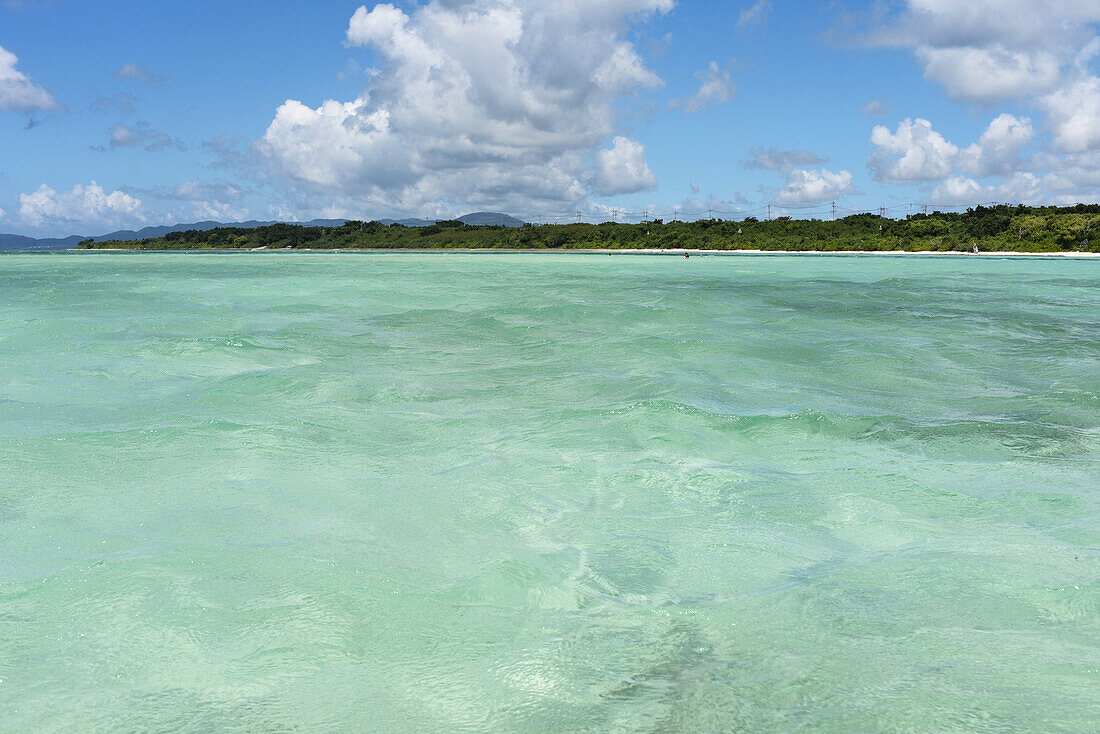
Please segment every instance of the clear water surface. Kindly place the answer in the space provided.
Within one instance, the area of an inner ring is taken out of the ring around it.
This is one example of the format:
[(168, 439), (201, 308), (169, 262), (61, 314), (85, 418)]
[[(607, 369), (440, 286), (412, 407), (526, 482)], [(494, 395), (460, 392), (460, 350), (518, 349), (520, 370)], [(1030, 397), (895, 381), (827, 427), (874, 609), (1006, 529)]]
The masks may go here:
[(3, 255), (0, 263), (0, 728), (7, 732), (794, 732), (1084, 732), (1100, 727), (1100, 262), (1035, 259), (750, 256), (691, 258), (551, 255), (115, 254)]

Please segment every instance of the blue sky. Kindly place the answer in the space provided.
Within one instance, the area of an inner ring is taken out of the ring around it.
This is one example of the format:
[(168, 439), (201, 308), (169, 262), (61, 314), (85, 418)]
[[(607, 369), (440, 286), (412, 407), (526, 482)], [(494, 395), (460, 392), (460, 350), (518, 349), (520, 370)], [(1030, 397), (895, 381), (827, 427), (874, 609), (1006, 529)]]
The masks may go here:
[(1096, 200), (1100, 182), (1100, 79), (1096, 78), (1100, 5), (1094, 0), (910, 0), (898, 3), (651, 0), (465, 0), (363, 5), (352, 1), (151, 3), (125, 0), (0, 0), (0, 231), (34, 235), (97, 234), (119, 228), (202, 220), (301, 219), (320, 217), (453, 216), (476, 210), (503, 210), (525, 218), (637, 221), (641, 216), (762, 215), (831, 216), (833, 201), (840, 211), (966, 206), (986, 202), (1067, 203)]

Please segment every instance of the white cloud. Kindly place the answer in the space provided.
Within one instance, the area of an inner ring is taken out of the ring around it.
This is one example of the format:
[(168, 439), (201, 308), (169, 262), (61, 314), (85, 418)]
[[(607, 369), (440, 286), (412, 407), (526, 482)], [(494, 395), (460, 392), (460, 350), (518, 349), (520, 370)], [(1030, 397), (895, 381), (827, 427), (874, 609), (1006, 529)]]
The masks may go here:
[(43, 88), (35, 84), (24, 74), (15, 68), (19, 58), (0, 45), (0, 111), (32, 112), (36, 110), (50, 110), (57, 106), (51, 95)]
[(908, 0), (905, 11), (892, 26), (880, 30), (874, 35), (877, 44), (912, 48), (927, 77), (942, 84), (950, 98), (986, 103), (1046, 93), (1063, 84), (1070, 74), (1081, 73), (1088, 58), (1087, 50), (1095, 36), (1092, 24), (1100, 21), (1100, 3), (1089, 0)]
[[(596, 0), (584, 3), (547, 3), (540, 0), (497, 0), (493, 3), (436, 0), (414, 7), (409, 14), (389, 4), (358, 8), (348, 25), (348, 44), (373, 48), (381, 68), (358, 99), (345, 102), (329, 100), (314, 108), (292, 99), (280, 107), (256, 149), (291, 183), (289, 196), (317, 213), (334, 206), (356, 213), (449, 211), (457, 208), (568, 209), (583, 199), (598, 177), (606, 190), (622, 190), (622, 185), (606, 186), (613, 178), (600, 151), (617, 133), (623, 97), (662, 83), (623, 36), (635, 18), (671, 10), (674, 0)], [(642, 178), (626, 188), (649, 187), (652, 175), (643, 161), (635, 168)], [(624, 156), (634, 148), (617, 146), (603, 153)]]
[(970, 178), (960, 176), (950, 178), (944, 181), (934, 189), (930, 197), (932, 202), (952, 207), (962, 205), (967, 205), (986, 200), (986, 196), (983, 192), (983, 187), (976, 181)]
[(610, 195), (636, 192), (656, 188), (657, 184), (656, 178), (646, 163), (643, 144), (620, 136), (613, 139), (613, 149), (598, 151), (597, 156), (597, 173), (594, 182), (601, 194)]
[(868, 164), (876, 180), (893, 183), (930, 181), (943, 179), (950, 174), (955, 166), (959, 149), (932, 128), (931, 122), (921, 118), (914, 120), (907, 118), (899, 124), (896, 132), (892, 133), (884, 126), (874, 126), (870, 140), (876, 148), (869, 158)]
[(1048, 114), (1047, 123), (1054, 135), (1054, 145), (1062, 151), (1074, 153), (1100, 149), (1100, 79), (1093, 77), (1087, 77), (1041, 98), (1040, 105)]
[(964, 148), (955, 145), (936, 132), (927, 120), (904, 120), (893, 134), (884, 127), (876, 127), (871, 138), (877, 149), (869, 156), (868, 165), (876, 179), (892, 183), (926, 182), (934, 185), (928, 201), (953, 206), (993, 202), (1046, 203), (1061, 204), (1095, 200), (1100, 183), (1100, 149), (1067, 154), (1035, 148), (1036, 130), (1031, 119), (1003, 113), (992, 119), (977, 141)]
[[(976, 142), (964, 148), (955, 145), (936, 132), (929, 121), (922, 119), (902, 121), (894, 134), (882, 126), (875, 126), (870, 141), (877, 147), (869, 158), (868, 165), (875, 179), (889, 183), (940, 182), (936, 191), (953, 201), (964, 198), (968, 187), (987, 191), (986, 198), (998, 190), (1005, 199), (1012, 192), (1032, 194), (1030, 187), (1020, 185), (1026, 180), (1018, 177), (1027, 162), (1022, 157), (1022, 152), (1033, 142), (1035, 131), (1030, 118), (1003, 113), (992, 120)], [(1007, 177), (1016, 183), (1010, 188), (984, 187), (972, 178)], [(1045, 162), (1053, 166), (1060, 165), (1057, 157), (1047, 155)]]
[(772, 8), (770, 0), (758, 0), (755, 4), (740, 11), (736, 27), (743, 28), (754, 25), (761, 25), (766, 22)]
[(153, 83), (162, 83), (166, 81), (165, 77), (139, 66), (132, 62), (125, 62), (113, 74), (114, 78), (126, 81), (143, 81)]
[(782, 206), (792, 206), (819, 203), (834, 200), (848, 194), (856, 193), (852, 174), (845, 170), (834, 172), (825, 169), (813, 170), (796, 169), (789, 172), (786, 185), (772, 196), (772, 203)]
[(2, 220), (5, 218), (6, 214), (6, 213), (1, 207), (0, 210), (0, 220)]
[(30, 228), (60, 230), (68, 227), (80, 233), (86, 233), (88, 227), (96, 226), (111, 227), (131, 226), (148, 222), (148, 214), (143, 206), (142, 201), (118, 190), (108, 193), (93, 180), (89, 185), (78, 184), (67, 192), (58, 192), (44, 183), (36, 192), (19, 195), (20, 206), (19, 215), (22, 223)]
[(1059, 81), (1061, 62), (1054, 54), (1043, 52), (1029, 53), (1009, 50), (999, 46), (988, 48), (939, 48), (922, 46), (916, 49), (916, 55), (924, 70), (925, 76), (943, 84), (949, 96), (960, 100), (991, 103), (1004, 99), (1014, 99), (1052, 88)]
[[(189, 181), (172, 186), (147, 189), (121, 189), (108, 192), (96, 182), (85, 185), (76, 185), (71, 190), (59, 192), (44, 183), (35, 192), (19, 195), (20, 208), (17, 223), (40, 234), (99, 234), (118, 229), (133, 229), (153, 224), (184, 223), (208, 220), (224, 222), (244, 221), (250, 218), (250, 211), (238, 202), (244, 194), (237, 186), (215, 181)], [(161, 200), (167, 204), (155, 211), (145, 204), (145, 197)]]
[(1061, 200), (1070, 199), (1074, 201), (1096, 200), (1096, 190), (1100, 187), (1100, 151), (1090, 151), (1084, 153), (1061, 156), (1042, 154), (1035, 157), (1035, 166), (1051, 172), (1043, 177), (1044, 190), (1052, 193), (1053, 200)]
[(706, 70), (696, 73), (696, 77), (700, 82), (700, 87), (694, 96), (683, 100), (673, 100), (673, 106), (683, 106), (688, 113), (694, 113), (716, 104), (724, 104), (733, 100), (737, 90), (729, 71), (721, 69), (716, 61), (712, 61)]
[(929, 204), (953, 207), (1006, 202), (1012, 203), (1039, 204), (1044, 202), (1046, 198), (1041, 180), (1031, 173), (1016, 173), (1010, 178), (996, 185), (983, 185), (971, 178), (959, 176), (949, 178), (938, 185), (929, 196)]
[(1019, 118), (1007, 113), (1003, 113), (991, 121), (977, 143), (970, 146), (961, 153), (961, 167), (972, 175), (983, 176), (998, 175), (1002, 176), (1011, 174), (1019, 170), (1023, 163), (1020, 158), (1020, 151), (1030, 144), (1035, 135), (1035, 131), (1029, 118)]
[[(1082, 190), (1083, 182), (1095, 179), (1086, 169), (1094, 162), (1083, 154), (1100, 150), (1100, 80), (1090, 68), (1100, 50), (1097, 25), (1100, 21), (1100, 1), (1083, 0), (906, 0), (901, 13), (870, 36), (873, 44), (911, 49), (927, 78), (942, 85), (949, 98), (988, 105), (1010, 100), (1021, 102), (1041, 112), (1033, 124), (1031, 118), (1000, 114), (978, 142), (954, 155), (941, 136), (907, 147), (908, 156), (880, 145), (869, 162), (881, 181), (942, 181), (937, 191), (960, 198), (978, 186), (982, 196), (1001, 194), (1033, 195), (1032, 184), (1037, 180), (1056, 196), (1096, 197), (1096, 183)], [(1022, 155), (1023, 150), (1035, 144), (1036, 127), (1051, 133), (1051, 152)], [(980, 179), (993, 176), (1004, 181), (983, 184)], [(1031, 178), (1022, 177), (1026, 168)]]

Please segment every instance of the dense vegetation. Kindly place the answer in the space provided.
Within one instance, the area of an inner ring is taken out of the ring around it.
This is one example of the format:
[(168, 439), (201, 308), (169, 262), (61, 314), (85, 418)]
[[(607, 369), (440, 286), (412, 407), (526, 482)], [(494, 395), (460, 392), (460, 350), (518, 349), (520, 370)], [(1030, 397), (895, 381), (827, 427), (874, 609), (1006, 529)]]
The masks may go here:
[(642, 224), (574, 224), (519, 227), (475, 226), (452, 220), (418, 228), (352, 220), (339, 227), (307, 227), (283, 223), (251, 229), (229, 227), (203, 231), (174, 232), (158, 238), (127, 242), (80, 242), (81, 249), (120, 248), (158, 250), (205, 249), (414, 249), (463, 248), (520, 249), (653, 249), (881, 251), (973, 251), (1062, 252), (1081, 251), (1100, 252), (1100, 204), (1060, 207), (999, 206), (974, 208), (962, 213), (916, 214), (900, 221), (864, 213), (833, 221), (799, 220), (784, 217), (764, 222), (751, 217), (741, 221), (716, 220), (653, 222)]

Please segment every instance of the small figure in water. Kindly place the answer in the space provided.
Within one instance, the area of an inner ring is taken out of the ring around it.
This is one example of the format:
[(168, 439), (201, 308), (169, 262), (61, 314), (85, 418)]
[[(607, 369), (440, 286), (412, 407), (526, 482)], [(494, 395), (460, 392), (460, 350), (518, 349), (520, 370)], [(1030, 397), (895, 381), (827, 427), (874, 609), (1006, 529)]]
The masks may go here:
[(690, 255), (689, 253), (685, 253), (684, 256), (685, 259), (687, 259), (691, 256)]

